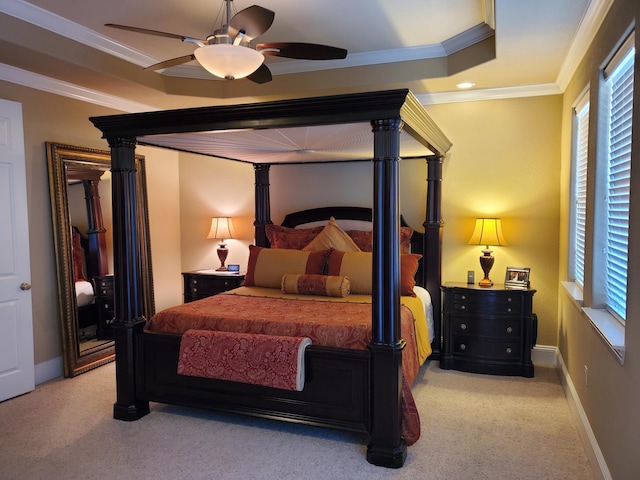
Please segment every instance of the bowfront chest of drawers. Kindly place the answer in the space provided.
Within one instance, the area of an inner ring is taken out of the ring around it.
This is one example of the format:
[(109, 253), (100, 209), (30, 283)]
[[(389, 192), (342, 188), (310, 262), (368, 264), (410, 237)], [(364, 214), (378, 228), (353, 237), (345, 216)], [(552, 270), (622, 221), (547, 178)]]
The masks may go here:
[(537, 319), (532, 310), (532, 301), (535, 290), (529, 289), (524, 290), (508, 289), (501, 285), (486, 288), (465, 284), (449, 283), (442, 287), (443, 297), (442, 316), (443, 344), (440, 367), (444, 369), (454, 369), (469, 372), (502, 375), (518, 375), (526, 377), (534, 377), (534, 366), (531, 360), (531, 351), (536, 342), (537, 330)]
[(92, 279), (93, 282), (98, 315), (97, 326), (97, 337), (99, 340), (114, 339), (114, 334), (112, 324), (115, 315), (114, 300), (114, 275), (97, 276)]
[(184, 304), (214, 295), (239, 287), (242, 283), (245, 277), (244, 273), (237, 273), (219, 272), (214, 270), (206, 271), (199, 271), (183, 272), (184, 290)]

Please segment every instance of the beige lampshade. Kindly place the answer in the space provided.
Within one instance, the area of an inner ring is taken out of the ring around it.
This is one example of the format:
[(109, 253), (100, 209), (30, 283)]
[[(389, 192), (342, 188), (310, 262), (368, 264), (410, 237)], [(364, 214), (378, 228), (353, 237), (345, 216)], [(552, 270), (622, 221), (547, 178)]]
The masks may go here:
[(476, 218), (476, 222), (474, 231), (468, 243), (469, 244), (490, 246), (491, 245), (498, 246), (507, 244), (507, 243), (502, 232), (501, 222), (501, 218)]
[(218, 239), (222, 240), (227, 239), (233, 239), (232, 226), (232, 221), (230, 217), (213, 217), (211, 221), (211, 227), (207, 239)]

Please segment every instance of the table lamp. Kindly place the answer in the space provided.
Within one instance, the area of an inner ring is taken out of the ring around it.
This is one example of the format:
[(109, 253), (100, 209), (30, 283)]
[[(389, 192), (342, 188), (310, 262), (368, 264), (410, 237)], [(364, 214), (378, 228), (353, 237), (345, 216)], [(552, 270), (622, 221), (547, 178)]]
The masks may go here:
[(481, 267), (484, 273), (484, 278), (479, 282), (479, 286), (486, 288), (493, 286), (493, 282), (489, 279), (489, 273), (493, 265), (495, 260), (489, 247), (492, 245), (505, 245), (507, 244), (502, 231), (500, 218), (476, 218), (475, 228), (468, 244), (483, 245), (487, 247), (482, 250), (483, 254), (480, 258)]
[(232, 225), (230, 217), (213, 217), (211, 221), (211, 227), (207, 239), (217, 239), (221, 240), (217, 252), (221, 265), (220, 267), (215, 270), (220, 271), (227, 271), (227, 267), (224, 265), (229, 252), (224, 241), (226, 239), (232, 239), (233, 237), (231, 230)]

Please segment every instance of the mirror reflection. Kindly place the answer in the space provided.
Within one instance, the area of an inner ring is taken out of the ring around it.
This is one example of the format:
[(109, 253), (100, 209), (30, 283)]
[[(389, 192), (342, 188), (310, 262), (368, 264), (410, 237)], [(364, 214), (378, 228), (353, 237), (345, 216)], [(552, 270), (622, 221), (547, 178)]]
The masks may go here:
[[(112, 233), (110, 152), (106, 151), (51, 143), (46, 143), (47, 151), (54, 236), (58, 275), (60, 314), (62, 328), (64, 376), (71, 377), (111, 361), (115, 358), (113, 322), (114, 314), (113, 237)], [(144, 158), (137, 155), (138, 185), (137, 217), (143, 246), (140, 255), (142, 266), (142, 283), (145, 287), (145, 314), (152, 315), (153, 305), (146, 196), (144, 177)]]

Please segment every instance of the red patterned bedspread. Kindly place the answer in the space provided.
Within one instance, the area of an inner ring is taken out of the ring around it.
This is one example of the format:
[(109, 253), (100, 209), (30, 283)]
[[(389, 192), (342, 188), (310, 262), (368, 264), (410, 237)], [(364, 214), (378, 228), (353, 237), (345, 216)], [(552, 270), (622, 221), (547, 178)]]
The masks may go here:
[[(360, 303), (336, 301), (341, 299), (317, 301), (310, 296), (306, 299), (290, 299), (230, 294), (221, 294), (193, 302), (169, 308), (154, 315), (147, 323), (146, 330), (161, 333), (182, 334), (190, 329), (262, 334), (295, 337), (309, 337), (314, 345), (364, 350), (371, 339), (371, 325), (372, 307), (370, 303)], [(403, 373), (410, 385), (414, 380), (419, 368), (413, 315), (408, 307), (401, 306), (402, 337), (407, 344), (403, 352)]]

